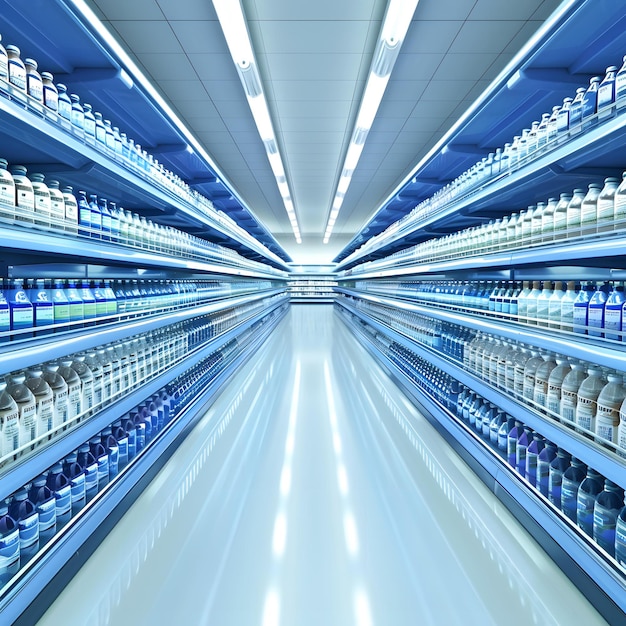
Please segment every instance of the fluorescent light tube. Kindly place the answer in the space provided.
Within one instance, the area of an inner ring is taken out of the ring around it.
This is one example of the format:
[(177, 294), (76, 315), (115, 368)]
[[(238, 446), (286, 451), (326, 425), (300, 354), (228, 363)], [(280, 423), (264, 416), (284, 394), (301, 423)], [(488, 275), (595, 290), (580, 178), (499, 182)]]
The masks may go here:
[(351, 175), (342, 175), (339, 180), (337, 188), (337, 194), (345, 194), (350, 184), (351, 180)]
[(238, 68), (244, 68), (253, 63), (254, 57), (243, 11), (241, 4), (239, 0), (213, 0), (213, 4), (232, 57), (235, 64)]
[(356, 167), (360, 158), (364, 145), (362, 144), (359, 145), (351, 143), (349, 146), (344, 164), (344, 169), (353, 171)]
[(401, 45), (405, 37), (414, 15), (419, 0), (390, 0), (383, 21), (380, 39), (392, 46)]
[(367, 82), (356, 123), (357, 132), (360, 130), (370, 130), (383, 97), (390, 75), (383, 77), (371, 73)]

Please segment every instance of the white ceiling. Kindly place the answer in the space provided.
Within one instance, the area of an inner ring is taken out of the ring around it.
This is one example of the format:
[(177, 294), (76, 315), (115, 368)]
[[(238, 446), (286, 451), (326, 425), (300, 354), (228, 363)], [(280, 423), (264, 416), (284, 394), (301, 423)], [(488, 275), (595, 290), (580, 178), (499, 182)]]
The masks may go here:
[(278, 189), (210, 0), (89, 0), (94, 10), (143, 68), (204, 146), (243, 200), (297, 262), (329, 262), (362, 227), (421, 158), (493, 80), (560, 2), (553, 0), (420, 0), (404, 44), (328, 245), (321, 242), (385, 9), (387, 0), (242, 0), (243, 6), (290, 185), (304, 242), (296, 245)]

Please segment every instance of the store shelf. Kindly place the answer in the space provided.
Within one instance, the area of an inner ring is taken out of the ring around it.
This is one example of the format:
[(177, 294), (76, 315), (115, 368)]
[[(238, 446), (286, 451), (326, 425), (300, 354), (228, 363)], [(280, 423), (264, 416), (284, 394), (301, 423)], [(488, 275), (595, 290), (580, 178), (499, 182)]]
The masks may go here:
[(442, 309), (415, 304), (408, 301), (373, 295), (355, 290), (337, 288), (337, 292), (378, 304), (427, 316), (431, 318), (455, 324), (485, 333), (490, 333), (510, 340), (528, 344), (542, 350), (559, 354), (614, 369), (626, 371), (626, 347), (623, 343), (600, 339), (598, 340), (579, 334), (501, 320), (495, 320), (465, 312), (456, 313)]
[(81, 444), (149, 397), (179, 375), (220, 346), (235, 338), (248, 328), (287, 301), (286, 297), (275, 302), (269, 307), (247, 319), (224, 333), (214, 337), (199, 349), (189, 353), (187, 357), (119, 400), (108, 405), (95, 415), (78, 424), (64, 434), (37, 448), (30, 454), (16, 460), (0, 473), (0, 499), (5, 498), (48, 468), (58, 460), (77, 448)]
[[(66, 584), (68, 578), (79, 568), (132, 503), (134, 499), (152, 480), (206, 411), (208, 405), (240, 365), (254, 354), (284, 317), (284, 313), (275, 318), (254, 337), (240, 354), (219, 373), (174, 422), (170, 423), (158, 437), (101, 492), (71, 521), (69, 525), (50, 542), (16, 577), (0, 600), (0, 613), (8, 623), (33, 624), (46, 609), (52, 597)], [(215, 425), (215, 430), (221, 427), (219, 420)]]
[(75, 352), (88, 350), (100, 345), (126, 339), (135, 335), (148, 332), (180, 322), (258, 301), (285, 292), (281, 288), (227, 299), (222, 299), (197, 307), (181, 308), (158, 315), (118, 323), (104, 324), (85, 329), (80, 329), (26, 340), (15, 345), (11, 343), (0, 344), (0, 374), (23, 369), (65, 356)]
[[(598, 547), (561, 514), (488, 446), (459, 420), (414, 384), (406, 374), (381, 351), (362, 330), (343, 315), (339, 316), (360, 339), (366, 349), (382, 364), (384, 368), (409, 396), (423, 408), (425, 414), (464, 459), (503, 503), (509, 508), (529, 531), (562, 567), (583, 592), (610, 623), (619, 623), (626, 608), (626, 580), (620, 568), (606, 558)], [(382, 333), (393, 338), (385, 328), (379, 328)], [(371, 320), (360, 317), (370, 325)], [(419, 354), (412, 345), (408, 347)]]

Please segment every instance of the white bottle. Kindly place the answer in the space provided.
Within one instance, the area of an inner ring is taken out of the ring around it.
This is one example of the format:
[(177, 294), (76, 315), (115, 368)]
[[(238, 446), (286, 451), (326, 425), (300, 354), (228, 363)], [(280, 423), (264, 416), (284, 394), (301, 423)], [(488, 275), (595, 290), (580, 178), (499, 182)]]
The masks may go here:
[(618, 444), (618, 428), (620, 424), (620, 408), (626, 397), (626, 389), (623, 385), (623, 377), (615, 372), (607, 375), (608, 384), (604, 386), (597, 399), (597, 412), (595, 418), (595, 432), (598, 439)]
[(19, 412), (17, 404), (11, 395), (6, 391), (7, 385), (6, 381), (0, 380), (0, 459), (3, 459), (19, 448), (20, 444)]
[(0, 215), (13, 220), (15, 216), (15, 204), (16, 200), (15, 189), (15, 184), (13, 178), (8, 169), (8, 162), (4, 159), (0, 159)]
[(574, 189), (572, 198), (567, 207), (567, 238), (576, 237), (580, 235), (581, 219), (581, 212), (582, 202), (586, 194), (584, 189)]
[(600, 393), (606, 384), (606, 382), (603, 378), (602, 371), (599, 367), (590, 367), (587, 371), (588, 377), (582, 382), (578, 392), (575, 422), (578, 427), (587, 431), (595, 432), (595, 418), (597, 411), (597, 400)]
[(563, 284), (560, 280), (555, 283), (554, 290), (549, 299), (548, 304), (548, 327), (555, 329), (559, 329), (561, 326), (561, 320), (562, 298), (564, 297)]
[(602, 190), (602, 185), (595, 183), (593, 183), (588, 185), (588, 190), (583, 199), (581, 205), (581, 234), (586, 235), (595, 234), (597, 229), (598, 215), (598, 209), (597, 205), (599, 196)]
[(67, 421), (69, 412), (68, 401), (68, 387), (64, 378), (58, 374), (58, 364), (47, 364), (44, 368), (42, 376), (46, 381), (50, 387), (53, 393), (53, 406), (54, 410), (53, 423), (53, 429), (59, 428)]
[(561, 330), (572, 332), (574, 319), (574, 303), (577, 296), (576, 285), (574, 281), (568, 281), (566, 290), (561, 299), (561, 313), (560, 317), (561, 321), (560, 326)]
[(555, 209), (553, 220), (553, 240), (559, 240), (567, 238), (567, 209), (572, 198), (572, 194), (562, 193)]
[(528, 324), (537, 325), (537, 301), (541, 293), (541, 281), (533, 281), (533, 287), (531, 291), (528, 295), (526, 299), (526, 306), (527, 310), (526, 315)]
[(54, 423), (54, 399), (52, 390), (48, 384), (42, 376), (44, 370), (38, 369), (33, 369), (26, 373), (27, 378), (25, 383), (35, 397), (37, 419), (38, 423), (37, 430), (40, 436), (52, 430)]
[(614, 230), (615, 212), (615, 194), (619, 186), (620, 180), (614, 177), (609, 177), (604, 180), (604, 185), (598, 197), (597, 204), (597, 233), (611, 232)]
[(44, 182), (45, 176), (39, 173), (33, 173), (30, 177), (32, 184), (34, 195), (34, 209), (35, 213), (34, 220), (35, 224), (44, 228), (49, 229), (51, 224), (51, 200), (49, 188)]
[(51, 228), (59, 230), (63, 230), (65, 226), (65, 200), (63, 194), (60, 190), (59, 182), (55, 180), (48, 180), (48, 188), (50, 196), (50, 208)]
[(34, 214), (35, 210), (33, 186), (30, 180), (26, 175), (27, 171), (26, 167), (19, 165), (13, 165), (10, 169), (15, 184), (16, 202), (16, 217), (17, 221), (22, 222), (27, 225), (33, 224), (34, 219)]
[(25, 384), (26, 377), (24, 373), (19, 373), (9, 377), (7, 388), (7, 392), (11, 395), (17, 404), (19, 416), (20, 444), (22, 446), (37, 438), (38, 434), (38, 428), (35, 397)]
[(552, 281), (544, 281), (542, 290), (537, 297), (536, 304), (537, 307), (536, 312), (536, 316), (537, 324), (541, 326), (549, 326), (549, 306), (550, 300), (553, 294), (552, 285)]

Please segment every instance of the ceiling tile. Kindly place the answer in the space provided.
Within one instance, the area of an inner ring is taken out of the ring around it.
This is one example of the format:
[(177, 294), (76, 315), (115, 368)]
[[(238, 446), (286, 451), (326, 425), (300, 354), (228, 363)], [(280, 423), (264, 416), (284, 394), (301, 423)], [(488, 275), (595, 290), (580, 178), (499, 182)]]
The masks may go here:
[(106, 3), (98, 2), (99, 7), (109, 20), (137, 20), (139, 21), (164, 19), (164, 16), (156, 0), (106, 0)]
[(443, 80), (476, 80), (481, 79), (486, 71), (491, 65), (495, 59), (495, 55), (486, 53), (478, 54), (467, 53), (465, 54), (446, 54), (437, 70), (436, 78)]
[(412, 103), (416, 102), (422, 95), (424, 91), (431, 82), (428, 80), (415, 80), (398, 79), (389, 81), (384, 97), (383, 103), (390, 101), (409, 101)]
[(228, 50), (219, 22), (206, 20), (201, 21), (175, 20), (171, 20), (170, 25), (174, 33), (184, 47), (185, 51), (190, 54), (226, 54)]
[(214, 102), (236, 101), (242, 101), (245, 97), (241, 82), (238, 80), (206, 80), (202, 81), (209, 95)]
[(203, 81), (216, 80), (234, 80), (238, 78), (237, 72), (233, 63), (230, 54), (225, 54), (205, 53), (199, 54), (195, 53), (191, 54), (187, 53), (189, 60), (195, 69), (199, 78)]
[(450, 47), (449, 52), (457, 54), (474, 53), (498, 53), (509, 44), (521, 29), (523, 23), (516, 21), (505, 21), (487, 20), (485, 21), (469, 21), (464, 24)]
[(283, 101), (273, 103), (274, 109), (278, 114), (281, 121), (285, 119), (300, 119), (319, 118), (330, 119), (332, 118), (346, 120), (349, 115), (352, 104), (350, 101), (331, 101), (324, 103), (313, 101)]
[(306, 118), (280, 117), (280, 127), (284, 133), (296, 132), (304, 128), (310, 132), (324, 131), (339, 132), (346, 132), (346, 121), (342, 118), (334, 118), (322, 117)]
[(507, 53), (516, 54), (528, 41), (535, 33), (543, 23), (542, 21), (530, 21), (525, 23), (524, 23), (519, 31), (503, 49), (502, 52)]
[(183, 50), (178, 40), (174, 34), (167, 21), (163, 20), (157, 21), (144, 20), (142, 21), (112, 21), (111, 24), (120, 35), (124, 39), (135, 54), (152, 53), (182, 53)]
[(178, 109), (182, 111), (186, 118), (194, 118), (203, 117), (206, 119), (218, 119), (217, 110), (210, 101), (204, 100), (205, 101), (199, 100), (185, 101), (173, 100)]
[(448, 20), (457, 21), (464, 21), (468, 16), (474, 3), (473, 0), (470, 2), (463, 0), (420, 0), (414, 15), (414, 20), (431, 20), (444, 21)]
[(138, 57), (141, 62), (155, 80), (173, 80), (177, 79), (184, 80), (192, 80), (197, 78), (196, 73), (184, 54), (172, 54), (152, 53), (150, 54), (139, 54)]
[(449, 47), (464, 23), (463, 21), (447, 20), (426, 20), (422, 21), (414, 21), (411, 26), (407, 38), (402, 45), (402, 53), (409, 54), (422, 54), (443, 53), (447, 52)]
[[(469, 16), (469, 20), (522, 20), (533, 14), (542, 3), (542, 0), (515, 0), (515, 2), (502, 2), (502, 0), (477, 0), (472, 9)], [(554, 6), (559, 3), (553, 2)]]
[[(160, 7), (164, 15), (170, 20), (192, 20), (197, 21), (218, 20), (211, 0), (157, 0)], [(136, 0), (125, 0), (131, 5)]]
[(267, 60), (271, 65), (271, 79), (276, 81), (285, 80), (300, 80), (304, 79), (313, 81), (320, 80), (356, 80), (361, 59), (361, 54), (345, 54), (337, 55), (324, 53), (318, 54), (274, 54), (267, 55)]
[(272, 90), (268, 89), (268, 99), (274, 99), (286, 101), (324, 101), (330, 98), (330, 102), (334, 102), (343, 100), (352, 101), (355, 89), (355, 82), (348, 80), (344, 81), (338, 80), (326, 80), (328, 79), (306, 81), (304, 80), (278, 80), (274, 79), (272, 82)]
[[(327, 20), (331, 21), (346, 20), (359, 20), (382, 19), (386, 2), (382, 0), (343, 0), (339, 2), (335, 0), (319, 0), (303, 3), (290, 0), (244, 0), (243, 3), (245, 15), (254, 15), (254, 19), (265, 20), (299, 21), (304, 20)], [(257, 11), (253, 14), (252, 6)]]
[(421, 96), (421, 101), (445, 101), (447, 100), (456, 102), (460, 99), (464, 98), (469, 91), (474, 87), (477, 81), (469, 80), (432, 80)]
[(159, 85), (164, 92), (173, 100), (178, 102), (185, 101), (204, 101), (208, 100), (208, 94), (202, 83), (195, 80), (160, 80)]
[(401, 76), (403, 80), (409, 79), (414, 81), (425, 80), (430, 80), (437, 70), (444, 58), (444, 53), (433, 53), (411, 54), (400, 53), (393, 70), (390, 82)]

